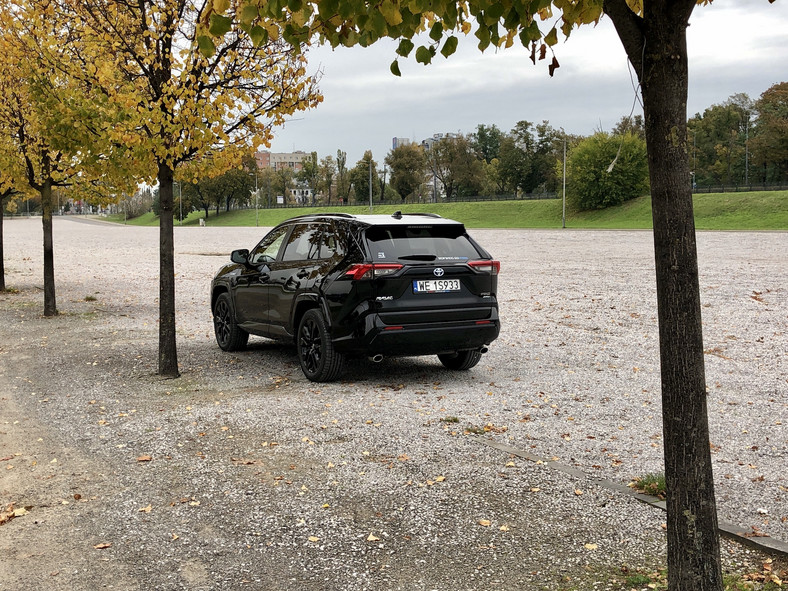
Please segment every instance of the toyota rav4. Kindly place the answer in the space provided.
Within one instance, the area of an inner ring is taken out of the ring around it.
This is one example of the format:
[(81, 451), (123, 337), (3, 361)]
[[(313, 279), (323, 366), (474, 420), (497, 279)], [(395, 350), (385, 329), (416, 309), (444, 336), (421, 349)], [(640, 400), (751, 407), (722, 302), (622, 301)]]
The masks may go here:
[(464, 224), (432, 214), (397, 213), (389, 215), (312, 214), (293, 218), (278, 225), (251, 250), (233, 250), (230, 263), (219, 270), (211, 284), (211, 306), (217, 343), (226, 352), (245, 348), (250, 334), (295, 343), (301, 368), (308, 379), (320, 382), (338, 379), (347, 356), (366, 356), (377, 362), (388, 356), (436, 355), (447, 369), (466, 370), (476, 365), (500, 331), (496, 290), (500, 265), (466, 231)]

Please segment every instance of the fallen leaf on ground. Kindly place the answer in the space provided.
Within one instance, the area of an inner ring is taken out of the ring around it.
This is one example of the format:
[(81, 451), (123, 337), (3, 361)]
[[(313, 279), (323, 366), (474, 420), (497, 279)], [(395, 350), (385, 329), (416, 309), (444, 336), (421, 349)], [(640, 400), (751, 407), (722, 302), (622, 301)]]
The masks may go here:
[(309, 536), (308, 539), (309, 541), (314, 543), (320, 541), (320, 538), (315, 536)]
[(101, 543), (94, 545), (94, 548), (97, 549), (104, 549), (108, 548), (112, 546), (112, 543)]
[(150, 513), (152, 510), (152, 505), (149, 504), (148, 506), (144, 507), (139, 509), (138, 512)]
[(380, 538), (370, 533), (371, 534), (367, 537), (367, 541), (372, 542), (381, 540), (380, 539)]
[(485, 527), (489, 527), (491, 525), (491, 521), (484, 519), (482, 519), (478, 521), (478, 524)]
[(584, 545), (585, 548), (589, 550), (596, 550), (598, 547), (598, 545), (593, 543), (588, 543)]
[(152, 461), (153, 458), (149, 455), (143, 455), (136, 458), (137, 463), (138, 462), (147, 462)]

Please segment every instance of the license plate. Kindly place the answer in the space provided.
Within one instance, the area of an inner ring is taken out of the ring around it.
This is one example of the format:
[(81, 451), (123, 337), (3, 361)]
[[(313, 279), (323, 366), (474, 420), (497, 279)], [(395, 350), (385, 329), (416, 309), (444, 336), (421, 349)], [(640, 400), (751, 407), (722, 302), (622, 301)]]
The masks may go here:
[(460, 279), (440, 279), (436, 280), (413, 280), (413, 289), (414, 293), (432, 293), (458, 291), (460, 290)]

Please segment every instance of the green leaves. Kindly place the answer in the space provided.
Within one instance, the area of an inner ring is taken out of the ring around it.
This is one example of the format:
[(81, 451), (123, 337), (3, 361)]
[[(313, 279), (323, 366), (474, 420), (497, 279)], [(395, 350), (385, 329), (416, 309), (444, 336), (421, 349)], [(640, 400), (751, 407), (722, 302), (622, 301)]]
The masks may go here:
[(441, 53), (446, 59), (456, 51), (458, 44), (458, 38), (454, 36), (450, 36), (446, 41), (442, 49), (441, 48)]
[(436, 52), (435, 47), (430, 47), (420, 46), (416, 51), (416, 61), (425, 65), (429, 64)]
[(210, 36), (205, 35), (201, 35), (197, 37), (198, 47), (201, 53), (206, 57), (212, 57), (216, 51), (216, 47), (213, 41)]
[(558, 41), (557, 36), (557, 31), (554, 26), (550, 31), (545, 37), (544, 40), (547, 45), (551, 47), (555, 45)]
[(394, 26), (401, 24), (403, 21), (401, 13), (395, 4), (389, 0), (385, 0), (378, 9), (389, 25)]
[(398, 77), (401, 77), (401, 72), (398, 63), (399, 62), (395, 59), (391, 64), (390, 66), (390, 70), (392, 74)]
[(257, 18), (258, 14), (257, 5), (249, 3), (243, 6), (240, 12), (240, 17), (241, 23), (246, 24), (246, 25), (251, 24), (254, 19)]
[(251, 28), (249, 32), (250, 37), (255, 46), (259, 47), (268, 41), (269, 36), (267, 30), (257, 25)]
[(213, 36), (222, 37), (231, 30), (232, 24), (232, 18), (217, 14), (212, 14), (210, 18), (210, 24), (209, 31)]
[(413, 49), (415, 44), (409, 39), (401, 39), (398, 47), (396, 51), (397, 54), (403, 57), (408, 57)]
[(436, 22), (431, 28), (429, 35), (432, 40), (436, 42), (440, 40), (443, 34), (443, 24), (440, 22)]

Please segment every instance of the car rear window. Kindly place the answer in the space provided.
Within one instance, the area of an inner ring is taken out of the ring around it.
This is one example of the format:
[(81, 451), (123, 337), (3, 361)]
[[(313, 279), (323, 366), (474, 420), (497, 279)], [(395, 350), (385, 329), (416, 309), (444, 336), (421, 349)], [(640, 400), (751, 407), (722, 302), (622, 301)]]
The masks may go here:
[(431, 261), (435, 260), (448, 262), (455, 261), (463, 261), (479, 257), (479, 253), (466, 236), (462, 225), (435, 225), (419, 224), (407, 226), (373, 226), (366, 230), (366, 240), (373, 262), (380, 261), (417, 260)]

